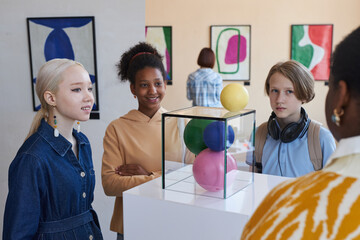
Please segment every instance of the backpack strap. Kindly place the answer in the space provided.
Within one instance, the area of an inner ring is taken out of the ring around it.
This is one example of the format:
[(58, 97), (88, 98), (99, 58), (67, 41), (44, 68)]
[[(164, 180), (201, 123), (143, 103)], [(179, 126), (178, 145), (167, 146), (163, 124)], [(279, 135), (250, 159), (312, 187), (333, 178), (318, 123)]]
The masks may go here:
[(315, 171), (317, 171), (323, 168), (323, 159), (322, 152), (319, 134), (320, 136), (320, 130), (321, 124), (314, 121), (310, 121), (308, 132), (308, 147), (310, 159), (314, 167)]
[(267, 122), (265, 122), (259, 126), (256, 131), (255, 136), (255, 172), (262, 173), (262, 156), (263, 150), (267, 136), (268, 132), (267, 126)]

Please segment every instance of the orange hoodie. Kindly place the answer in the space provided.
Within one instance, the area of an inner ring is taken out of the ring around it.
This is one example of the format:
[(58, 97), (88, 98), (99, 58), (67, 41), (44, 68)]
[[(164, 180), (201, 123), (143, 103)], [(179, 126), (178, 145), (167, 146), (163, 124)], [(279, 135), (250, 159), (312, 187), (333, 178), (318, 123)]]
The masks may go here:
[[(160, 108), (151, 119), (137, 110), (132, 110), (125, 115), (111, 122), (107, 128), (103, 142), (104, 151), (102, 162), (102, 184), (106, 195), (111, 196), (116, 196), (114, 210), (110, 226), (110, 230), (123, 234), (123, 205), (122, 192), (146, 182), (161, 176), (161, 168), (162, 164), (161, 151), (161, 114), (167, 111), (163, 108)], [(153, 173), (149, 176), (144, 175), (130, 176), (121, 176), (115, 173), (115, 168), (124, 164), (140, 164), (146, 171)], [(179, 160), (181, 156), (181, 148), (180, 135), (175, 124), (174, 131), (167, 131), (170, 135), (172, 144), (166, 144), (177, 152), (171, 155), (179, 155)], [(177, 121), (170, 121), (175, 123)]]

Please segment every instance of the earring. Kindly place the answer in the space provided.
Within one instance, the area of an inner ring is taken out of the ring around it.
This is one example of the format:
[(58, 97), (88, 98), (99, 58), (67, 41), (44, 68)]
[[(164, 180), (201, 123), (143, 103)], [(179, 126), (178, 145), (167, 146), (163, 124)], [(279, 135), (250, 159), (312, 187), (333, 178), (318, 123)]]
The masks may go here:
[(334, 109), (333, 114), (331, 117), (332, 122), (334, 122), (339, 128), (340, 124), (340, 120), (341, 121), (340, 117), (344, 114), (344, 110), (342, 108), (339, 114), (337, 111), (337, 109)]
[(134, 95), (134, 99), (136, 99), (136, 95)]
[(55, 114), (54, 116), (54, 136), (57, 137), (59, 136), (59, 132), (57, 128), (57, 122)]
[(81, 122), (77, 121), (77, 133), (80, 133), (80, 123)]

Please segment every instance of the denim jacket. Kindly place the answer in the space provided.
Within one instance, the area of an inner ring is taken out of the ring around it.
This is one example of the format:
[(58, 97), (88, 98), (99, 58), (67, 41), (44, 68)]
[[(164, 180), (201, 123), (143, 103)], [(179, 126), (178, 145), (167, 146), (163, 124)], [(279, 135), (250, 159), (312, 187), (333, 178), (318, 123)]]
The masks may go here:
[(8, 176), (9, 192), (7, 198), (4, 215), (3, 240), (22, 239), (102, 239), (100, 228), (96, 214), (92, 208), (93, 194), (95, 183), (95, 174), (93, 166), (90, 143), (84, 134), (73, 131), (73, 135), (77, 141), (78, 151), (78, 160), (72, 150), (72, 145), (61, 135), (54, 137), (52, 127), (43, 119), (37, 131), (24, 142), (10, 166)]

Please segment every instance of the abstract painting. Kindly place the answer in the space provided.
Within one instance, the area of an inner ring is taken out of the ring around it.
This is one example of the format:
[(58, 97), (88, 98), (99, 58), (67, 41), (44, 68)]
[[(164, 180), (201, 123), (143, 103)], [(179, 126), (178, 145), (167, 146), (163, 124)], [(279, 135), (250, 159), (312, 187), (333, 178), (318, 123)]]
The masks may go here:
[(154, 46), (163, 57), (163, 62), (165, 69), (166, 73), (167, 83), (168, 85), (172, 85), (172, 27), (170, 26), (146, 26), (145, 28), (145, 32), (146, 42), (147, 42)]
[(303, 64), (311, 71), (313, 75), (315, 80), (319, 80), (328, 81), (330, 73), (330, 59), (332, 51), (333, 25), (331, 24), (324, 24), (318, 25), (313, 24), (309, 25), (291, 25), (291, 59), (295, 60)]
[(250, 80), (250, 61), (251, 25), (225, 25), (221, 26), (215, 25), (211, 27), (211, 49), (214, 51), (216, 58), (214, 69), (217, 72), (222, 76), (223, 80), (242, 80), (246, 81)]
[(55, 58), (65, 58), (77, 61), (84, 65), (85, 68), (88, 72), (93, 85), (93, 90), (95, 102), (90, 118), (95, 119), (99, 119), (99, 101), (97, 83), (96, 52), (95, 39), (94, 17), (50, 17), (48, 18), (27, 18), (28, 37), (29, 45), (31, 72), (31, 77), (33, 96), (33, 102), (34, 112), (40, 109), (40, 102), (36, 95), (35, 90), (37, 73), (42, 65), (46, 62)]

